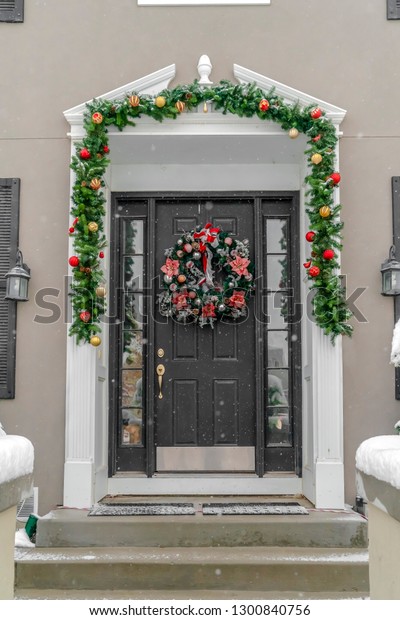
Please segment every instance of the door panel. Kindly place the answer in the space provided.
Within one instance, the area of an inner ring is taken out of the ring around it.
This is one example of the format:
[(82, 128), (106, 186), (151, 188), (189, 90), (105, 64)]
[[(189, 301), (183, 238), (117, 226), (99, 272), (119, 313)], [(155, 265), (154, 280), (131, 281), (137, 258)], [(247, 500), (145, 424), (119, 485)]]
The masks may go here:
[[(164, 349), (166, 355), (162, 362), (165, 366), (163, 399), (156, 398), (155, 413), (155, 432), (156, 446), (170, 448), (184, 446), (208, 447), (229, 446), (255, 446), (255, 402), (254, 321), (253, 302), (250, 300), (250, 311), (247, 317), (238, 325), (233, 322), (216, 322), (213, 329), (208, 325), (202, 328), (195, 324), (181, 324), (172, 318), (157, 320), (155, 328), (155, 347)], [(232, 200), (156, 201), (156, 264), (159, 270), (165, 260), (164, 250), (174, 245), (182, 232), (192, 230), (198, 225), (204, 226), (208, 221), (229, 231), (241, 239), (248, 238), (252, 248), (253, 238), (254, 200)], [(179, 465), (179, 458), (174, 465), (177, 469), (186, 471), (191, 465), (185, 457)]]

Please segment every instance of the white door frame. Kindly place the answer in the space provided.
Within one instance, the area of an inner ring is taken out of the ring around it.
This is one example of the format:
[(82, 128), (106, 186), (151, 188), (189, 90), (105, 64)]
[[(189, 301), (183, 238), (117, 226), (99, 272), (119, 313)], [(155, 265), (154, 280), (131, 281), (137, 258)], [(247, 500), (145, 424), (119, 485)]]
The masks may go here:
[[(293, 475), (275, 474), (259, 478), (254, 475), (236, 477), (216, 475), (201, 476), (183, 475), (172, 477), (159, 475), (149, 479), (143, 475), (123, 474), (108, 479), (108, 334), (106, 324), (103, 329), (103, 343), (98, 349), (85, 345), (77, 346), (73, 338), (68, 338), (67, 350), (66, 405), (66, 448), (64, 478), (64, 505), (81, 508), (90, 506), (106, 494), (233, 494), (250, 495), (303, 494), (319, 508), (344, 509), (342, 338), (333, 346), (329, 338), (311, 321), (304, 319), (302, 323), (303, 361), (303, 478)], [(135, 128), (126, 128), (124, 132), (109, 130), (110, 145), (121, 140), (134, 140), (136, 136), (176, 140), (177, 136), (217, 136), (240, 136), (243, 140), (262, 135), (271, 140), (281, 139), (287, 151), (287, 135), (277, 124), (211, 112), (207, 114), (189, 113), (175, 120), (158, 123), (148, 118), (141, 119)], [(108, 199), (112, 191), (124, 191), (170, 189), (201, 189), (205, 170), (197, 164), (185, 168), (188, 187), (183, 188), (180, 165), (158, 166), (156, 176), (154, 163), (140, 165), (140, 174), (134, 174), (135, 164), (125, 166), (112, 160), (106, 178)], [(301, 198), (301, 238), (307, 227), (303, 180), (306, 174), (307, 161), (303, 153), (295, 164), (279, 163), (279, 151), (275, 162), (263, 167), (251, 161), (243, 178), (248, 178), (253, 190), (299, 189)], [(321, 106), (334, 124), (339, 136), (339, 126), (347, 112), (341, 109), (237, 65), (233, 66), (234, 77), (242, 83), (255, 82), (267, 92), (272, 87), (288, 102), (298, 101), (303, 106), (313, 104)], [(175, 75), (175, 64), (101, 96), (105, 99), (116, 100), (123, 98), (129, 92), (155, 94), (167, 87)], [(74, 143), (83, 138), (83, 114), (86, 107), (84, 103), (63, 113), (71, 126), (71, 154), (75, 153)], [(214, 181), (218, 186), (206, 189), (231, 189), (232, 179), (237, 179), (234, 165), (220, 165)], [(305, 308), (308, 286), (303, 282), (302, 299)], [(214, 165), (207, 170), (212, 183)], [(300, 258), (305, 260), (306, 249), (303, 244)], [(75, 179), (71, 171), (71, 189)], [(339, 187), (335, 198), (339, 202)], [(234, 186), (236, 190), (249, 188)], [(108, 266), (105, 260), (106, 276)]]

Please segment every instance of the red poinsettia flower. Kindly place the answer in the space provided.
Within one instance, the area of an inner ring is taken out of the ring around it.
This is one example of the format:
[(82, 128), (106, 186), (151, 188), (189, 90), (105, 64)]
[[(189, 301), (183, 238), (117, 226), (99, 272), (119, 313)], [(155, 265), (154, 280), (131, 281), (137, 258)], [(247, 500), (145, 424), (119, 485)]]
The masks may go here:
[(166, 275), (171, 277), (178, 274), (179, 270), (179, 262), (178, 260), (174, 260), (170, 258), (167, 258), (166, 261), (165, 265), (162, 266), (161, 269)]
[(239, 309), (246, 305), (245, 297), (245, 293), (242, 291), (234, 291), (232, 295), (229, 300), (229, 305)]
[(215, 310), (215, 305), (211, 303), (209, 303), (202, 307), (202, 317), (216, 317)]
[(177, 309), (180, 310), (184, 308), (188, 305), (187, 300), (188, 293), (177, 293), (173, 296), (172, 301), (176, 306)]
[(231, 267), (234, 272), (241, 276), (245, 276), (249, 274), (247, 268), (250, 263), (250, 259), (244, 258), (240, 256), (236, 256), (234, 260), (230, 262), (229, 263), (230, 268)]

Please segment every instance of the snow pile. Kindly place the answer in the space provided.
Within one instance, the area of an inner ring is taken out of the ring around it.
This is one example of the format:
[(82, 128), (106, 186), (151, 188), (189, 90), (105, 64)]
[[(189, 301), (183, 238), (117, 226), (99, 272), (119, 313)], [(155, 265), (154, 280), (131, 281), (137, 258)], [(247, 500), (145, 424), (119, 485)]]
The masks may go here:
[(11, 435), (0, 435), (0, 484), (13, 480), (21, 476), (27, 475), (33, 473), (34, 455), (34, 449), (32, 444), (26, 437)]
[(391, 351), (390, 362), (396, 367), (400, 367), (400, 320), (398, 320), (394, 327), (392, 341), (392, 346)]
[(34, 548), (35, 544), (31, 541), (27, 533), (24, 528), (17, 530), (15, 534), (15, 547), (24, 548)]
[(358, 470), (366, 474), (388, 483), (395, 488), (400, 489), (400, 436), (379, 436), (371, 438), (363, 442), (359, 447), (356, 453), (356, 466)]

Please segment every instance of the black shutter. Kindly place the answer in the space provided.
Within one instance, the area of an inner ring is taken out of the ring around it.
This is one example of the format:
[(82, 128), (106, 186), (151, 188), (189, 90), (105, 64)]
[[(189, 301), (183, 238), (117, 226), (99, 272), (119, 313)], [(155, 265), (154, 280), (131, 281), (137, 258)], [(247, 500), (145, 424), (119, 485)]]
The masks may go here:
[(387, 19), (390, 20), (396, 20), (400, 19), (400, 0), (387, 0)]
[(0, 0), (0, 22), (24, 22), (24, 0)]
[(0, 179), (0, 399), (14, 399), (15, 389), (16, 327), (16, 301), (5, 300), (6, 284), (5, 275), (11, 267), (15, 266), (18, 241), (20, 179)]

